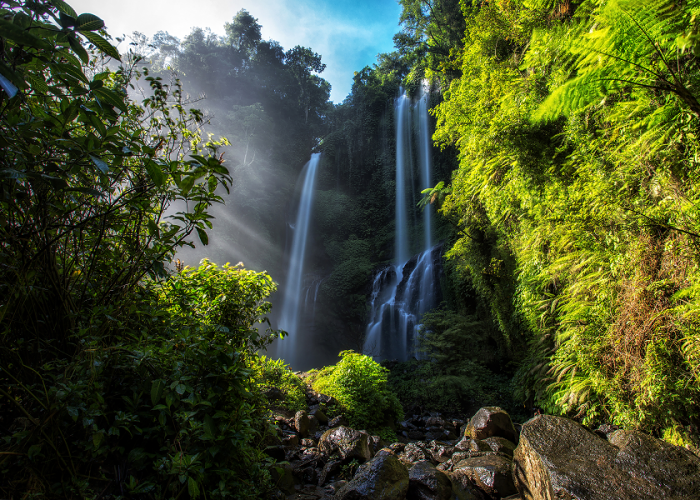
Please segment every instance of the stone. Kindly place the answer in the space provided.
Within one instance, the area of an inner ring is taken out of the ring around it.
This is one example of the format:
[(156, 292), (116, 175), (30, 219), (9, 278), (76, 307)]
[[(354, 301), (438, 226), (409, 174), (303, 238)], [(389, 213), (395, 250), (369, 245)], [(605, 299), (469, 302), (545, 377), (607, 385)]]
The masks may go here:
[(323, 425), (327, 424), (329, 420), (325, 413), (319, 408), (315, 408), (310, 411), (309, 415), (315, 417), (319, 424)]
[(455, 450), (454, 446), (449, 445), (446, 443), (434, 440), (429, 443), (425, 450), (430, 456), (432, 462), (437, 463), (441, 463), (445, 462), (449, 460), (453, 454)]
[(610, 434), (607, 441), (575, 422), (565, 418), (547, 415), (540, 415), (523, 424), (519, 444), (515, 451), (513, 473), (518, 491), (523, 500), (550, 500), (559, 498), (589, 500), (635, 500), (650, 499), (697, 500), (700, 496), (700, 459), (687, 450), (656, 439), (636, 431), (615, 431)]
[(408, 492), (409, 484), (409, 473), (405, 466), (393, 455), (388, 454), (383, 456), (379, 456), (360, 466), (353, 479), (343, 486), (333, 497), (337, 500), (404, 500)]
[(424, 443), (409, 443), (399, 455), (399, 459), (405, 464), (409, 466), (420, 461), (430, 460), (430, 454), (425, 451), (424, 447)]
[(283, 446), (288, 447), (295, 447), (299, 445), (299, 437), (296, 433), (290, 432), (285, 432), (282, 438), (282, 442)]
[(482, 440), (492, 436), (503, 437), (515, 443), (519, 442), (518, 441), (517, 433), (508, 413), (498, 407), (483, 407), (471, 419), (464, 432), (464, 436), (477, 440)]
[(319, 423), (315, 416), (313, 415), (309, 415), (308, 417), (309, 421), (308, 434), (306, 435), (312, 436), (318, 431), (319, 427)]
[(492, 451), (496, 453), (500, 453), (509, 457), (512, 458), (516, 445), (510, 441), (504, 438), (495, 436), (484, 439), (482, 442), (489, 446)]
[(328, 479), (339, 471), (342, 465), (342, 460), (329, 460), (324, 466), (319, 476), (318, 486), (323, 486), (328, 480)]
[(488, 443), (480, 440), (476, 440), (465, 436), (455, 445), (455, 449), (462, 451), (471, 452), (475, 453), (478, 452), (491, 452), (492, 450)]
[(303, 440), (302, 438), (300, 443), (302, 447), (310, 448), (315, 446), (316, 444), (316, 442), (312, 439), (304, 438)]
[(452, 478), (462, 482), (460, 483), (470, 482), (475, 485), (490, 497), (496, 499), (514, 494), (518, 492), (514, 484), (511, 473), (511, 461), (502, 456), (496, 455), (487, 455), (476, 457), (468, 458), (455, 464), (452, 471)]
[(450, 480), (445, 473), (437, 469), (429, 461), (419, 461), (409, 471), (409, 487), (406, 500), (449, 500), (452, 495), (452, 485)]
[(348, 426), (349, 424), (346, 418), (342, 415), (338, 415), (328, 421), (328, 427), (332, 428), (342, 426)]
[(309, 423), (310, 425), (309, 417), (306, 411), (300, 410), (295, 414), (294, 421), (294, 426), (300, 437), (304, 438), (308, 436), (309, 430)]
[(337, 453), (344, 462), (356, 459), (360, 462), (364, 462), (370, 459), (372, 456), (370, 445), (370, 436), (365, 432), (355, 430), (344, 426), (340, 426), (326, 431), (321, 437), (319, 441), (319, 449), (326, 455), (330, 456)]

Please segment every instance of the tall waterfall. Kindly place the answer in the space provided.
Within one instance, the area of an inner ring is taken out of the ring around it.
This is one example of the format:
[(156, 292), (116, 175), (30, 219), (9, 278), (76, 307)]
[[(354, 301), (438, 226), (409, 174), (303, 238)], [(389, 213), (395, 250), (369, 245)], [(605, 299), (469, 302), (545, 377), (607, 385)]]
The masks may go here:
[(409, 259), (409, 231), (406, 198), (407, 194), (406, 179), (413, 177), (405, 172), (411, 167), (410, 128), (409, 114), (413, 108), (418, 118), (418, 134), (419, 162), (421, 173), (421, 190), (431, 186), (431, 156), (428, 114), (428, 90), (424, 89), (416, 106), (412, 108), (410, 99), (404, 94), (397, 99), (395, 109), (396, 133), (396, 207), (395, 261), (378, 272), (374, 278), (370, 302), (371, 313), (365, 335), (363, 351), (375, 357), (405, 360), (416, 355), (417, 337), (416, 332), (421, 315), (437, 305), (439, 291), (436, 286), (439, 277), (441, 250), (440, 245), (432, 246), (431, 212), (427, 210), (423, 214), (424, 236), (423, 252)]
[(404, 262), (409, 258), (408, 224), (408, 214), (406, 204), (406, 175), (407, 165), (412, 164), (409, 160), (410, 151), (407, 147), (408, 143), (409, 125), (410, 100), (405, 93), (397, 99), (395, 107), (396, 125), (396, 178), (395, 215), (395, 262), (399, 263)]
[[(433, 187), (431, 177), (431, 147), (428, 116), (428, 110), (429, 88), (424, 84), (421, 89), (421, 95), (416, 105), (418, 118), (419, 148), (420, 153), (419, 160), (421, 175), (421, 191), (425, 189)], [(432, 226), (431, 221), (432, 217), (431, 210), (432, 208), (430, 204), (425, 206), (423, 213), (424, 235), (424, 251), (432, 247)]]
[(314, 187), (317, 169), (321, 153), (314, 153), (301, 172), (299, 179), (304, 179), (295, 224), (293, 229), (294, 233), (288, 274), (286, 282), (278, 327), (288, 332), (289, 337), (281, 341), (278, 346), (278, 355), (287, 363), (293, 365), (298, 361), (298, 348), (301, 343), (298, 329), (301, 312), (302, 278), (304, 270), (304, 265), (314, 194)]

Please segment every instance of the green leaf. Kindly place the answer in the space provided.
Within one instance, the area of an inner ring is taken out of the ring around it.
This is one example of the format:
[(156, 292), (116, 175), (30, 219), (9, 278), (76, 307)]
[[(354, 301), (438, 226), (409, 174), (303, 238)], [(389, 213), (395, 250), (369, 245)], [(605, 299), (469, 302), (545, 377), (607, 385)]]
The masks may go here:
[(179, 395), (183, 395), (186, 389), (186, 386), (183, 384), (176, 384), (175, 389), (175, 390)]
[(123, 112), (127, 112), (127, 104), (124, 99), (121, 95), (114, 91), (104, 87), (92, 89), (92, 92), (99, 100), (104, 102), (117, 108)]
[(13, 23), (0, 19), (0, 36), (13, 41), (19, 45), (29, 46), (38, 49), (51, 50), (53, 47), (45, 41), (29, 33)]
[(98, 448), (103, 439), (104, 435), (103, 432), (96, 432), (93, 436), (93, 445), (97, 448)]
[(32, 459), (41, 452), (41, 450), (42, 444), (36, 444), (31, 446), (28, 450), (27, 454), (30, 459)]
[(74, 36), (68, 36), (68, 41), (71, 48), (81, 60), (84, 64), (88, 64), (89, 60), (89, 57), (87, 52), (78, 39)]
[(208, 413), (204, 418), (204, 426), (205, 436), (211, 439), (215, 438), (216, 430), (216, 425), (211, 417)]
[[(64, 30), (75, 26), (76, 22), (75, 16), (71, 16), (61, 12), (59, 18), (59, 23)], [(65, 31), (60, 34), (67, 37), (69, 33)], [(59, 42), (64, 41), (61, 35), (58, 39)]]
[(151, 401), (154, 406), (160, 401), (163, 393), (164, 388), (164, 384), (162, 380), (158, 379), (153, 381), (151, 391)]
[(89, 84), (89, 80), (88, 79), (80, 67), (71, 64), (59, 63), (55, 63), (50, 66), (52, 73), (56, 76), (61, 76), (61, 73), (69, 75), (84, 82), (84, 83)]
[(145, 163), (146, 170), (153, 181), (159, 187), (164, 185), (165, 181), (165, 176), (162, 171), (160, 166), (154, 161), (148, 158)]
[(105, 39), (99, 35), (93, 32), (89, 31), (81, 31), (81, 34), (84, 36), (94, 45), (101, 51), (107, 55), (117, 60), (122, 61), (118, 50)]
[(196, 229), (199, 237), (203, 245), (208, 245), (208, 238), (207, 234), (202, 228), (198, 227)]
[(75, 18), (78, 16), (74, 9), (63, 0), (50, 0), (50, 3), (60, 11), (60, 12), (72, 17)]
[(32, 89), (38, 93), (46, 94), (49, 90), (48, 86), (40, 74), (27, 73), (25, 76), (26, 81), (27, 81)]
[(69, 415), (73, 420), (75, 422), (77, 421), (79, 414), (79, 409), (75, 407), (67, 407), (67, 411)]
[(18, 12), (13, 19), (13, 24), (14, 24), (23, 29), (28, 28), (31, 24), (31, 18), (26, 14), (22, 12)]
[(78, 16), (76, 26), (78, 30), (83, 31), (95, 31), (103, 28), (104, 24), (103, 20), (97, 16), (89, 13), (85, 13)]
[(194, 478), (190, 477), (188, 479), (188, 492), (191, 497), (194, 498), (198, 497), (200, 493), (199, 488)]

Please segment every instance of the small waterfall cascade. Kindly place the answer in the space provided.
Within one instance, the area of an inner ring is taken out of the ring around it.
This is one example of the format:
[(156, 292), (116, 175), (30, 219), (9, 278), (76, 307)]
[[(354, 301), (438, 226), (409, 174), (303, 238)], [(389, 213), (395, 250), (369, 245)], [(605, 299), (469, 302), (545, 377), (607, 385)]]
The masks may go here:
[(313, 203), (316, 174), (320, 158), (320, 153), (314, 153), (300, 174), (299, 180), (303, 182), (296, 219), (293, 229), (292, 249), (278, 327), (289, 333), (289, 337), (280, 342), (277, 352), (280, 358), (284, 359), (286, 363), (294, 365), (298, 357), (297, 349), (301, 343), (298, 327), (305, 301), (303, 296), (302, 281), (304, 270), (304, 263)]
[(418, 120), (418, 142), (421, 190), (431, 186), (431, 151), (428, 114), (429, 88), (425, 84), (420, 97), (414, 107), (405, 93), (397, 99), (395, 110), (396, 132), (396, 210), (395, 255), (394, 264), (384, 267), (375, 275), (370, 298), (371, 314), (365, 334), (363, 351), (376, 358), (405, 360), (417, 355), (417, 330), (421, 316), (439, 303), (439, 291), (437, 287), (440, 272), (441, 245), (432, 245), (431, 212), (426, 209), (423, 216), (424, 232), (423, 252), (409, 259), (409, 233), (406, 197), (406, 171), (411, 167), (410, 128), (409, 113), (413, 110)]

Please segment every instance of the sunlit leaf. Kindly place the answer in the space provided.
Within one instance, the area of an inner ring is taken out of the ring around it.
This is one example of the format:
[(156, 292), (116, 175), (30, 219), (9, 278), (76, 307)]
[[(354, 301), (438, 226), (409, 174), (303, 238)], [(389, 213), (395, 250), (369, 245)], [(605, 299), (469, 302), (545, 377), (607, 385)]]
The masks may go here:
[(107, 55), (117, 60), (121, 60), (120, 54), (116, 48), (105, 39), (96, 33), (89, 31), (81, 31), (81, 34), (87, 38), (90, 42), (101, 51)]
[(83, 31), (93, 31), (101, 29), (104, 27), (104, 23), (102, 19), (92, 14), (85, 13), (78, 16), (76, 21), (76, 26), (78, 30)]

